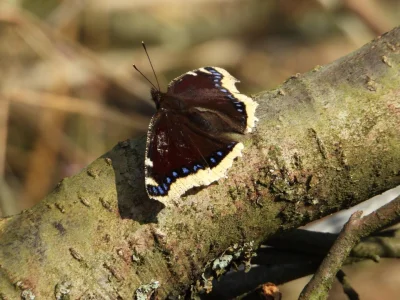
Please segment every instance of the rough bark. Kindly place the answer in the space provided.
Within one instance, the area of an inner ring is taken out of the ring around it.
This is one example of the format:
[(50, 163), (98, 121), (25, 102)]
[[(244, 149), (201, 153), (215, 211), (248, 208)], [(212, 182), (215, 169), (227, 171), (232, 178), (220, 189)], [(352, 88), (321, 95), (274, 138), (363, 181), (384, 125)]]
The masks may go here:
[(205, 264), (233, 244), (254, 241), (254, 248), (263, 240), (284, 230), (292, 229), (336, 211), (353, 205), (400, 184), (400, 28), (396, 28), (353, 53), (326, 66), (317, 68), (303, 75), (294, 76), (277, 89), (254, 96), (260, 105), (256, 113), (260, 121), (254, 134), (245, 136), (244, 157), (235, 162), (226, 179), (206, 188), (192, 192), (181, 199), (177, 207), (163, 207), (160, 203), (147, 199), (144, 187), (143, 167), (145, 141), (144, 137), (120, 144), (73, 177), (64, 179), (51, 194), (34, 207), (20, 214), (0, 220), (0, 295), (11, 299), (32, 294), (41, 299), (51, 299), (64, 288), (69, 290), (70, 299), (102, 299), (130, 299), (139, 287), (157, 280), (161, 284), (157, 294), (162, 298), (181, 293), (201, 274)]

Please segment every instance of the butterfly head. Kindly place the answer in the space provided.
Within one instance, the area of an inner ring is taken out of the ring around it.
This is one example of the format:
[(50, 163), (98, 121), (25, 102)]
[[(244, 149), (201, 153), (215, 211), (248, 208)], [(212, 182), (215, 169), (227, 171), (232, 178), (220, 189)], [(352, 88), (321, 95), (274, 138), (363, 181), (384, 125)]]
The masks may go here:
[(161, 101), (162, 95), (161, 91), (153, 87), (152, 89), (151, 87), (151, 91), (150, 89), (152, 99), (156, 105), (157, 110), (159, 109)]

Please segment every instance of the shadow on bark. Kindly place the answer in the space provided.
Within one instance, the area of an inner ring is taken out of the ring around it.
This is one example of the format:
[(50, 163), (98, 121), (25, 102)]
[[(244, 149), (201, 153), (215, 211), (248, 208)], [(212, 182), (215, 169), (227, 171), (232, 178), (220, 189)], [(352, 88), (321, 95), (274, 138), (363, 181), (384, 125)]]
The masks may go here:
[(115, 180), (119, 212), (122, 219), (131, 219), (143, 224), (154, 223), (158, 223), (157, 218), (158, 213), (165, 207), (162, 203), (148, 198), (145, 188), (144, 171), (144, 165), (145, 143), (146, 145), (145, 137), (135, 140), (130, 140), (119, 143), (111, 153), (115, 153), (114, 157), (111, 157), (111, 162), (115, 175)]

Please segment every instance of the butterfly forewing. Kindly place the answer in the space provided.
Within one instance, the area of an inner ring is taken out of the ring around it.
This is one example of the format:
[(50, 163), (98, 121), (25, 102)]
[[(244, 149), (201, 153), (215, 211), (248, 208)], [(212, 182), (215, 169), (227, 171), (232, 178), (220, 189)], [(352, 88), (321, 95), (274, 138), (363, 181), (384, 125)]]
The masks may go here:
[(256, 120), (255, 111), (258, 104), (249, 97), (243, 94), (240, 94), (235, 85), (239, 81), (222, 68), (212, 67), (206, 67), (188, 72), (175, 79), (169, 84), (167, 94), (175, 96), (185, 100), (185, 104), (195, 107), (217, 111), (220, 114), (230, 118), (242, 132), (250, 132)]

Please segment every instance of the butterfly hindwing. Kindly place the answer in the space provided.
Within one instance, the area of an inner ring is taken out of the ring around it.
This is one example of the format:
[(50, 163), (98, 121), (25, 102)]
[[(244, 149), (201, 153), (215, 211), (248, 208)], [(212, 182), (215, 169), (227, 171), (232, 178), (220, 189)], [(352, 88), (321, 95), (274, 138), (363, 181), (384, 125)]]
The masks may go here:
[[(146, 179), (146, 190), (150, 197), (167, 204), (169, 199), (176, 199), (192, 187), (207, 185), (225, 176), (227, 171), (231, 166), (234, 159), (240, 155), (243, 148), (243, 144), (227, 139), (216, 139), (201, 130), (192, 130), (189, 124), (189, 119), (172, 113), (157, 113), (152, 120), (147, 141), (147, 150), (145, 163)], [(180, 127), (174, 126), (177, 122), (179, 122)]]

